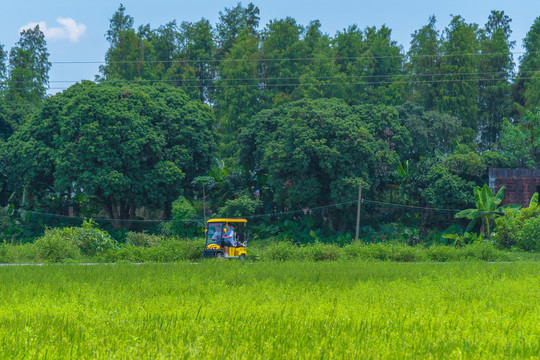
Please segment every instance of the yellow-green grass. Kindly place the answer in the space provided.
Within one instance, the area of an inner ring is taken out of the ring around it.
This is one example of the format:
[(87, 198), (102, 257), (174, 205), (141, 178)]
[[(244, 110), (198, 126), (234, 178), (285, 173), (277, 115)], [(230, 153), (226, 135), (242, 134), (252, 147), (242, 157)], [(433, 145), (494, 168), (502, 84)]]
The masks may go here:
[(465, 263), (431, 264), (340, 262), (324, 263), (276, 262), (244, 263), (233, 261), (209, 261), (197, 264), (190, 263), (138, 265), (64, 265), (0, 267), (0, 357), (23, 359), (143, 358), (198, 359), (230, 358), (235, 359), (388, 359), (424, 358), (487, 359), (540, 358), (540, 263)]

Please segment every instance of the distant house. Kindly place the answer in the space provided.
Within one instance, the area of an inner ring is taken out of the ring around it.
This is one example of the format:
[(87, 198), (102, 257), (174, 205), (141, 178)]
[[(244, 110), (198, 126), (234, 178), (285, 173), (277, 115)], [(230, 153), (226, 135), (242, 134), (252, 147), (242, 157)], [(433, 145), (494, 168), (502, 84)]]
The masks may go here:
[(489, 170), (489, 185), (495, 194), (502, 186), (505, 186), (505, 196), (502, 203), (503, 205), (512, 204), (520, 204), (525, 207), (529, 206), (530, 199), (535, 192), (540, 192), (540, 169), (497, 169), (493, 168)]

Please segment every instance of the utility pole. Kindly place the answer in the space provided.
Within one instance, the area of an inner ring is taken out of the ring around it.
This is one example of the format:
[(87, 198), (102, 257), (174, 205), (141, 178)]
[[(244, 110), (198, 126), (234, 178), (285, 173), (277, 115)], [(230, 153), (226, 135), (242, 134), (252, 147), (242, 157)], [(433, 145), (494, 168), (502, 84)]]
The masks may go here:
[(204, 226), (205, 231), (206, 229), (206, 224), (207, 226), (206, 219), (206, 209), (205, 192), (205, 185), (203, 182), (203, 208)]
[(362, 184), (360, 181), (359, 186), (358, 198), (357, 211), (356, 227), (355, 242), (357, 242), (359, 241), (359, 237), (360, 217), (361, 212), (362, 194)]

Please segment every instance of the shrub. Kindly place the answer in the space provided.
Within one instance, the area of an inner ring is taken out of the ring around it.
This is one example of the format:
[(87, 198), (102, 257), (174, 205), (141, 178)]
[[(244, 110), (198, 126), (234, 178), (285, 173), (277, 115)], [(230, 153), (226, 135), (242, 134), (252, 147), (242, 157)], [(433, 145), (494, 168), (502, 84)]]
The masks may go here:
[(109, 249), (114, 249), (118, 248), (116, 241), (105, 231), (99, 229), (94, 221), (91, 219), (89, 220), (85, 220), (80, 228), (76, 228), (74, 227), (61, 229), (64, 235), (72, 238), (81, 250), (84, 255), (93, 255), (97, 253), (105, 251)]
[(393, 246), (388, 260), (399, 262), (414, 262), (425, 261), (427, 257), (423, 251), (419, 248), (405, 245), (400, 245), (396, 246)]
[(159, 237), (155, 235), (148, 234), (145, 232), (128, 232), (126, 235), (126, 244), (148, 248), (149, 247), (154, 247), (158, 245), (160, 241)]
[(298, 248), (289, 241), (279, 241), (275, 239), (266, 249), (265, 257), (271, 260), (284, 261), (293, 259), (298, 257)]
[(341, 249), (337, 245), (331, 244), (327, 244), (317, 243), (314, 245), (304, 247), (309, 250), (308, 253), (308, 259), (315, 261), (334, 261), (340, 258), (341, 253)]
[(455, 261), (459, 259), (458, 249), (452, 246), (440, 245), (434, 245), (426, 250), (426, 255), (429, 260), (439, 262), (444, 262)]
[(200, 228), (195, 222), (191, 222), (196, 216), (197, 212), (189, 200), (182, 196), (181, 196), (172, 203), (171, 213), (173, 221), (169, 222), (163, 223), (161, 227), (161, 233), (167, 236), (177, 236), (186, 237), (195, 236), (200, 233)]
[(77, 259), (81, 258), (81, 252), (80, 250), (71, 238), (65, 236), (65, 235), (60, 229), (46, 229), (45, 234), (36, 240), (35, 245), (37, 252), (37, 257), (48, 262), (61, 262), (68, 259)]
[(461, 249), (463, 257), (473, 260), (492, 261), (509, 261), (510, 259), (508, 255), (502, 251), (495, 248), (493, 244), (486, 242), (481, 242), (483, 243), (472, 244), (465, 247)]
[(515, 246), (523, 250), (530, 251), (535, 251), (540, 250), (540, 209), (537, 207), (529, 207), (519, 211), (511, 210), (506, 210), (505, 215), (496, 219), (495, 233), (494, 237), (497, 245), (504, 248), (511, 248)]

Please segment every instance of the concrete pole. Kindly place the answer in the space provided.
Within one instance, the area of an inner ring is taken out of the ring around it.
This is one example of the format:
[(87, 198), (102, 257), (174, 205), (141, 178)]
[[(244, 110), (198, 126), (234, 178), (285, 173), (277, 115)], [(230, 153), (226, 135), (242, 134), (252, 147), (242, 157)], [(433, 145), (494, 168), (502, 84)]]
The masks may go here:
[(357, 242), (359, 241), (359, 237), (360, 217), (361, 212), (362, 194), (362, 184), (360, 181), (359, 186), (358, 199), (357, 210), (356, 229), (355, 241)]

